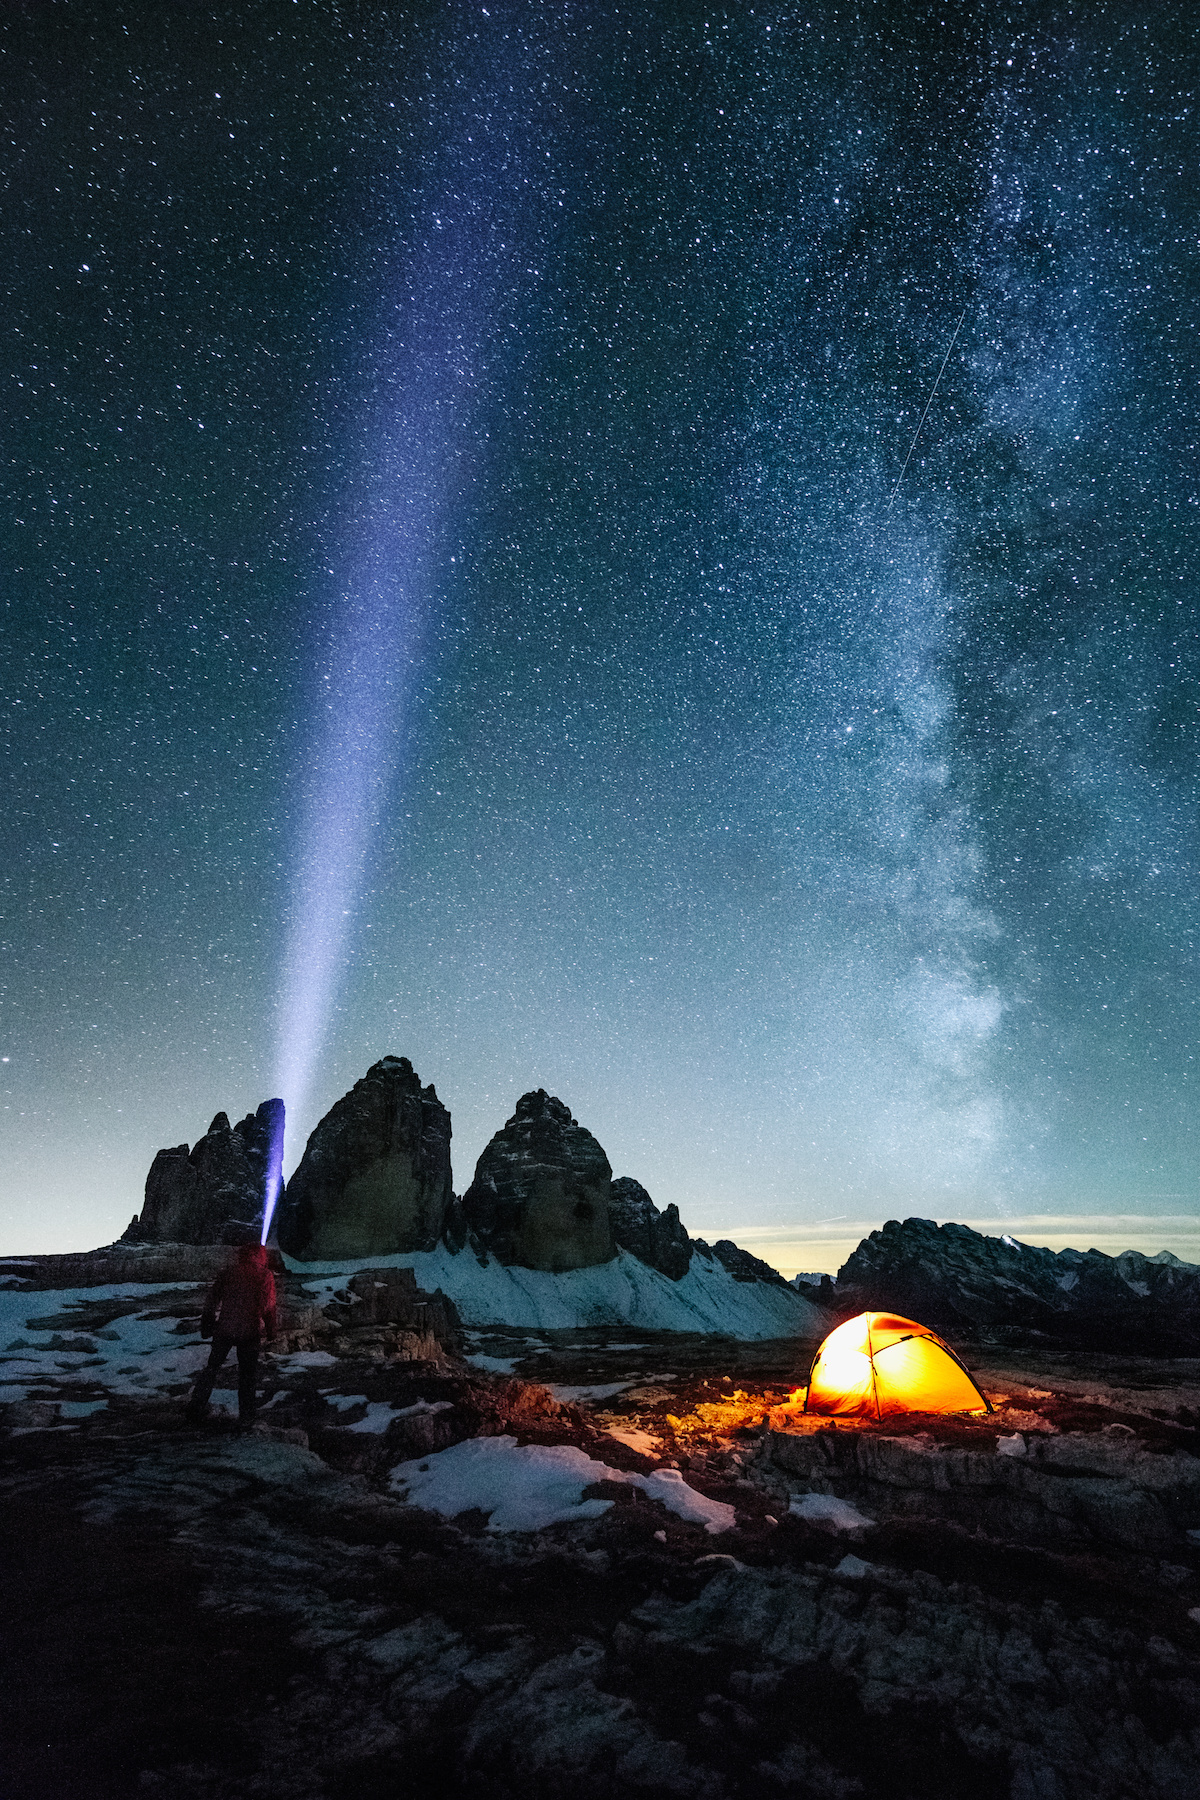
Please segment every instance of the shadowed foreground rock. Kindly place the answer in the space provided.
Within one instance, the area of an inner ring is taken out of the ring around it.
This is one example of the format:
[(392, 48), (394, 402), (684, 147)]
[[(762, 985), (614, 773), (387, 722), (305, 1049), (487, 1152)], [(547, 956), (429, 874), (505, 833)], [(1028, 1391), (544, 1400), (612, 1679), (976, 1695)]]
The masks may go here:
[(486, 1147), (477, 1164), (474, 1180), (462, 1200), (462, 1213), (479, 1243), (502, 1262), (557, 1273), (604, 1263), (616, 1254), (609, 1212), (612, 1171), (604, 1151), (592, 1134), (576, 1122), (564, 1102), (540, 1089), (522, 1096), (512, 1117)]
[(630, 1176), (613, 1179), (610, 1192), (609, 1211), (616, 1243), (675, 1281), (687, 1274), (694, 1247), (681, 1222), (677, 1206), (671, 1204), (660, 1212), (645, 1188)]
[(461, 1325), (455, 1306), (440, 1289), (432, 1294), (419, 1289), (412, 1269), (362, 1270), (347, 1279), (344, 1287), (317, 1299), (308, 1293), (301, 1277), (289, 1273), (283, 1281), (279, 1337), (291, 1352), (317, 1350), (387, 1361), (440, 1363), (445, 1352), (461, 1350)]
[(315, 1128), (277, 1214), (277, 1239), (286, 1254), (311, 1261), (326, 1258), (354, 1258), (432, 1250), (439, 1239), (452, 1196), (450, 1152), (451, 1121), (432, 1084), (423, 1089), (409, 1059), (388, 1056), (375, 1063), (353, 1089), (339, 1100)]
[(1121, 1346), (1155, 1353), (1194, 1354), (1200, 1351), (1200, 1269), (1164, 1251), (1152, 1259), (1131, 1250), (1113, 1258), (1096, 1250), (1060, 1252), (982, 1235), (965, 1225), (916, 1219), (889, 1222), (862, 1241), (838, 1274), (835, 1297), (838, 1312), (847, 1316), (865, 1310), (892, 1310), (942, 1331), (1018, 1341), (1033, 1332), (1083, 1347), (1108, 1348)]
[[(978, 1371), (997, 1410), (983, 1419), (924, 1418), (850, 1429), (806, 1420), (792, 1396), (795, 1346), (775, 1345), (768, 1385), (759, 1350), (676, 1339), (665, 1376), (662, 1344), (508, 1340), (539, 1377), (495, 1379), (454, 1359), (449, 1338), (421, 1328), (451, 1318), (402, 1271), (362, 1271), (335, 1294), (317, 1278), (308, 1291), (320, 1351), (264, 1358), (265, 1413), (254, 1433), (178, 1428), (184, 1394), (138, 1388), (136, 1374), (97, 1411), (85, 1410), (97, 1359), (79, 1363), (85, 1331), (101, 1351), (133, 1313), (130, 1347), (159, 1339), (150, 1367), (206, 1354), (191, 1332), (198, 1296), (176, 1289), (124, 1297), (26, 1294), (12, 1304), (26, 1341), (46, 1337), (40, 1401), (0, 1408), (6, 1453), (0, 1484), (6, 1519), (5, 1630), (0, 1636), (0, 1718), (9, 1790), (27, 1800), (381, 1800), (413, 1794), (475, 1800), (1192, 1800), (1200, 1790), (1200, 1468), (1195, 1365), (1049, 1351)], [(614, 1472), (581, 1491), (590, 1512), (528, 1532), (498, 1527), (488, 1489), (446, 1495), (437, 1512), (413, 1504), (397, 1474), (476, 1438), (581, 1450)], [(733, 1515), (716, 1534), (629, 1482), (656, 1468)], [(562, 1404), (541, 1379), (577, 1397)]]
[(261, 1223), (269, 1173), (277, 1178), (282, 1163), (284, 1128), (284, 1101), (271, 1098), (233, 1127), (224, 1111), (216, 1114), (207, 1132), (189, 1152), (187, 1143), (158, 1151), (147, 1176), (143, 1209), (123, 1234), (123, 1242), (134, 1244), (162, 1243), (215, 1244), (226, 1240), (229, 1226), (255, 1227)]

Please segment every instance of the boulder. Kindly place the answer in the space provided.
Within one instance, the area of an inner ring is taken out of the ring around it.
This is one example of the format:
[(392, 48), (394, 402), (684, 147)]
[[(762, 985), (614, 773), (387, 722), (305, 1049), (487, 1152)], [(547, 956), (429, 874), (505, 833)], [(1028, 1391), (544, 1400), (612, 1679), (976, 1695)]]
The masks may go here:
[(612, 1167), (595, 1137), (575, 1121), (565, 1103), (543, 1090), (523, 1094), (514, 1114), (481, 1153), (472, 1184), (462, 1198), (462, 1214), (477, 1243), (503, 1263), (558, 1273), (609, 1262), (616, 1250), (609, 1212)]
[(413, 1269), (363, 1270), (347, 1279), (345, 1288), (336, 1292), (324, 1304), (325, 1317), (340, 1326), (353, 1328), (391, 1324), (412, 1331), (431, 1331), (438, 1339), (453, 1339), (460, 1329), (460, 1321), (453, 1303), (440, 1290), (431, 1295), (418, 1287)]
[(210, 1244), (225, 1242), (260, 1229), (268, 1182), (278, 1183), (282, 1163), (285, 1111), (282, 1099), (267, 1100), (233, 1127), (224, 1111), (214, 1117), (205, 1135), (190, 1149), (186, 1143), (157, 1152), (147, 1176), (143, 1211), (132, 1220), (121, 1241), (132, 1244), (171, 1243)]
[(352, 1259), (433, 1250), (438, 1242), (452, 1197), (450, 1152), (451, 1118), (432, 1085), (423, 1088), (409, 1059), (388, 1056), (377, 1062), (316, 1126), (276, 1214), (279, 1246), (298, 1260)]
[(336, 1354), (376, 1361), (441, 1361), (445, 1353), (456, 1354), (461, 1348), (461, 1327), (456, 1307), (440, 1289), (431, 1294), (419, 1288), (412, 1268), (360, 1270), (331, 1294), (316, 1292), (307, 1284), (312, 1278), (291, 1270), (282, 1281), (279, 1326), (290, 1350), (326, 1349)]
[(1200, 1347), (1200, 1268), (1163, 1254), (1150, 1259), (1132, 1250), (1112, 1258), (1094, 1249), (1054, 1252), (1006, 1237), (988, 1237), (960, 1224), (911, 1219), (889, 1222), (863, 1240), (839, 1272), (835, 1292), (836, 1310), (848, 1316), (864, 1310), (890, 1310), (959, 1336), (1018, 1339), (1031, 1331), (1081, 1347), (1135, 1349), (1151, 1353), (1194, 1354)]
[(661, 1212), (645, 1188), (630, 1176), (612, 1180), (609, 1201), (609, 1211), (614, 1239), (619, 1246), (674, 1280), (679, 1280), (687, 1273), (692, 1257), (692, 1243), (681, 1222), (677, 1206), (671, 1203)]

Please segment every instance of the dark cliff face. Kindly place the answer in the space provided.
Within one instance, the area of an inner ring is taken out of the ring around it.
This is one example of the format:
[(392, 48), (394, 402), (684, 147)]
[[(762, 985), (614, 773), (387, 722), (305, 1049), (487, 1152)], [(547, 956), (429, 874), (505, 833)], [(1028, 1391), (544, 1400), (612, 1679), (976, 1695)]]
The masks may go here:
[(206, 1134), (189, 1150), (187, 1143), (157, 1152), (147, 1177), (143, 1210), (123, 1235), (126, 1242), (212, 1244), (227, 1240), (239, 1222), (247, 1231), (260, 1225), (269, 1176), (278, 1177), (283, 1152), (284, 1102), (272, 1098), (233, 1127), (224, 1111), (216, 1114)]
[(452, 1197), (450, 1151), (451, 1119), (431, 1084), (423, 1089), (409, 1059), (389, 1056), (374, 1064), (349, 1093), (342, 1097), (316, 1127), (277, 1213), (277, 1240), (285, 1253), (304, 1260), (344, 1259), (432, 1250), (440, 1237)]
[(601, 1145), (572, 1116), (562, 1101), (539, 1090), (523, 1095), (505, 1127), (494, 1136), (479, 1159), (472, 1184), (461, 1200), (462, 1215), (479, 1244), (502, 1262), (556, 1273), (607, 1262), (616, 1254), (609, 1214), (611, 1167)]
[(675, 1281), (687, 1274), (692, 1258), (692, 1243), (680, 1220), (677, 1206), (671, 1204), (661, 1212), (645, 1188), (631, 1177), (620, 1177), (611, 1182), (609, 1209), (614, 1239), (619, 1246)]
[(766, 1262), (754, 1256), (729, 1240), (719, 1240), (711, 1246), (703, 1239), (693, 1240), (693, 1248), (704, 1257), (718, 1260), (736, 1280), (742, 1282), (762, 1282), (786, 1288), (790, 1285), (779, 1272)]
[(963, 1334), (1019, 1337), (1031, 1332), (1082, 1347), (1194, 1354), (1200, 1347), (1200, 1270), (1164, 1253), (1154, 1260), (1132, 1251), (1113, 1258), (1095, 1250), (1059, 1252), (982, 1235), (962, 1225), (911, 1219), (891, 1222), (862, 1241), (838, 1274), (835, 1296), (838, 1313), (891, 1309), (930, 1326)]

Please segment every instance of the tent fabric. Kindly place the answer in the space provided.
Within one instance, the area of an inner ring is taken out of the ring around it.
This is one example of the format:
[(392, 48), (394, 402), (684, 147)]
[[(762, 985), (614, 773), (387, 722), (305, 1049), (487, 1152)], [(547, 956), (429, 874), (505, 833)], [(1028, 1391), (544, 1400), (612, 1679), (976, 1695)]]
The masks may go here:
[(822, 1343), (813, 1364), (804, 1410), (814, 1414), (842, 1417), (884, 1417), (905, 1412), (943, 1413), (990, 1412), (991, 1406), (952, 1350), (934, 1332), (916, 1322), (888, 1313), (863, 1313), (833, 1330)]

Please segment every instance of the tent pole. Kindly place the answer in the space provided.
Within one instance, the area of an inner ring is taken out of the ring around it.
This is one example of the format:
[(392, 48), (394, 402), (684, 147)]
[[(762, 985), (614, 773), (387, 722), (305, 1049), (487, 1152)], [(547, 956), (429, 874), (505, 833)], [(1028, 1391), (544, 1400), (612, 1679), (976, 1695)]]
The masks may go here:
[(979, 1395), (988, 1413), (994, 1410), (990, 1402), (963, 1361), (945, 1341), (938, 1337), (935, 1339), (953, 1360), (960, 1367)]
[(872, 1317), (868, 1312), (867, 1319), (867, 1333), (868, 1357), (871, 1370), (872, 1392), (875, 1404), (877, 1421), (881, 1421), (882, 1415), (878, 1397), (877, 1380), (874, 1359), (874, 1352), (872, 1330)]

